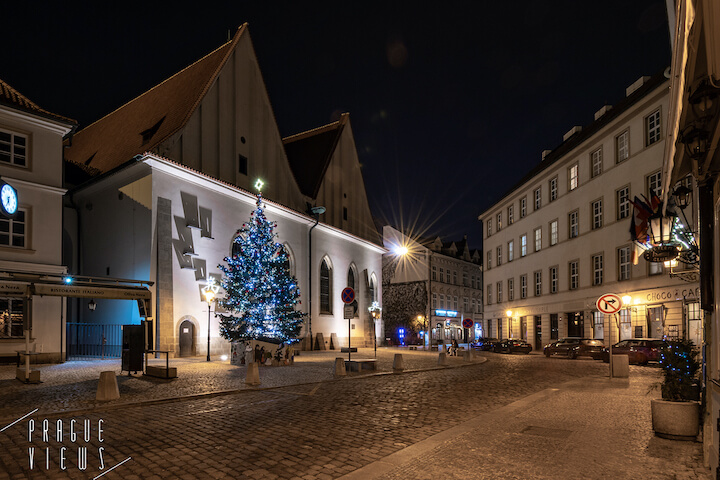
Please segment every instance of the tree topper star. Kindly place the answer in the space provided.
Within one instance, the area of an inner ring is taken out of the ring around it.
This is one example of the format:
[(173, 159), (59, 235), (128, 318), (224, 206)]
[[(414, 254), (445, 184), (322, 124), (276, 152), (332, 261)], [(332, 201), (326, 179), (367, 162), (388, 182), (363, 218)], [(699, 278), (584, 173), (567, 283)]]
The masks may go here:
[(259, 191), (261, 191), (264, 185), (264, 182), (260, 179), (258, 179), (255, 184), (255, 188)]

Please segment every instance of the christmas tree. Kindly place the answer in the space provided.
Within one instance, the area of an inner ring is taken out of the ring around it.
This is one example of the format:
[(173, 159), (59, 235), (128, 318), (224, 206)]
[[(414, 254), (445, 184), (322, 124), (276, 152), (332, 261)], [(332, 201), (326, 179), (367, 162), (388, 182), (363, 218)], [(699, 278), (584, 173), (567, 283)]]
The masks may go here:
[(262, 195), (258, 193), (256, 210), (251, 214), (250, 221), (242, 226), (235, 238), (232, 255), (223, 259), (227, 265), (218, 265), (223, 273), (222, 284), (227, 296), (219, 304), (230, 313), (220, 315), (220, 334), (229, 341), (240, 341), (252, 339), (287, 342), (297, 341), (305, 314), (296, 310), (300, 295), (296, 280), (290, 273), (288, 267), (288, 254), (282, 245), (274, 241), (276, 224), (265, 217)]

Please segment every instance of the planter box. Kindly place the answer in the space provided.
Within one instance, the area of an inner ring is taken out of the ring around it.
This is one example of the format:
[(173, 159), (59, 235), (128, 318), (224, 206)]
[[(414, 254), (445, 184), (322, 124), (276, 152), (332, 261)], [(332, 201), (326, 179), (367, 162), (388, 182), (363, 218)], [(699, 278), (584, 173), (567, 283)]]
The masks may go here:
[(657, 399), (651, 400), (652, 422), (655, 435), (665, 438), (676, 440), (682, 440), (695, 441), (699, 433), (700, 419), (700, 404), (694, 401), (674, 402)]

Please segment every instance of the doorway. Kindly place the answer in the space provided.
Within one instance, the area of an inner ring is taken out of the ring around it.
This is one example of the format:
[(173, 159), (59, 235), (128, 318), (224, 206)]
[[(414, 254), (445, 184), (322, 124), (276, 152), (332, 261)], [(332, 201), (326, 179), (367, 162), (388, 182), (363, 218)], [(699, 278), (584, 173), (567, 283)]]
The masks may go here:
[(186, 320), (180, 324), (179, 339), (179, 357), (189, 357), (195, 355), (195, 328), (193, 322)]
[(541, 316), (534, 316), (535, 330), (535, 346), (536, 350), (542, 350), (543, 347), (542, 342), (542, 335)]
[(568, 329), (568, 337), (584, 337), (584, 316), (583, 312), (569, 312), (566, 314)]

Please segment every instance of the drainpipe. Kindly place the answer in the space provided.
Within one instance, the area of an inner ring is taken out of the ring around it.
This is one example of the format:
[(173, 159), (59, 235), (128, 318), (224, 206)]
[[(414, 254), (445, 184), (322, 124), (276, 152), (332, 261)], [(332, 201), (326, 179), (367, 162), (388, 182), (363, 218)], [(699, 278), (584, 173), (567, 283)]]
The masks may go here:
[(313, 271), (312, 262), (312, 232), (319, 222), (319, 215), (325, 213), (325, 207), (319, 206), (309, 208), (309, 213), (315, 218), (315, 222), (309, 231), (309, 254), (308, 273), (309, 277), (308, 292), (308, 334), (310, 338), (310, 350), (313, 351), (313, 341), (311, 325), (312, 319), (312, 269)]

